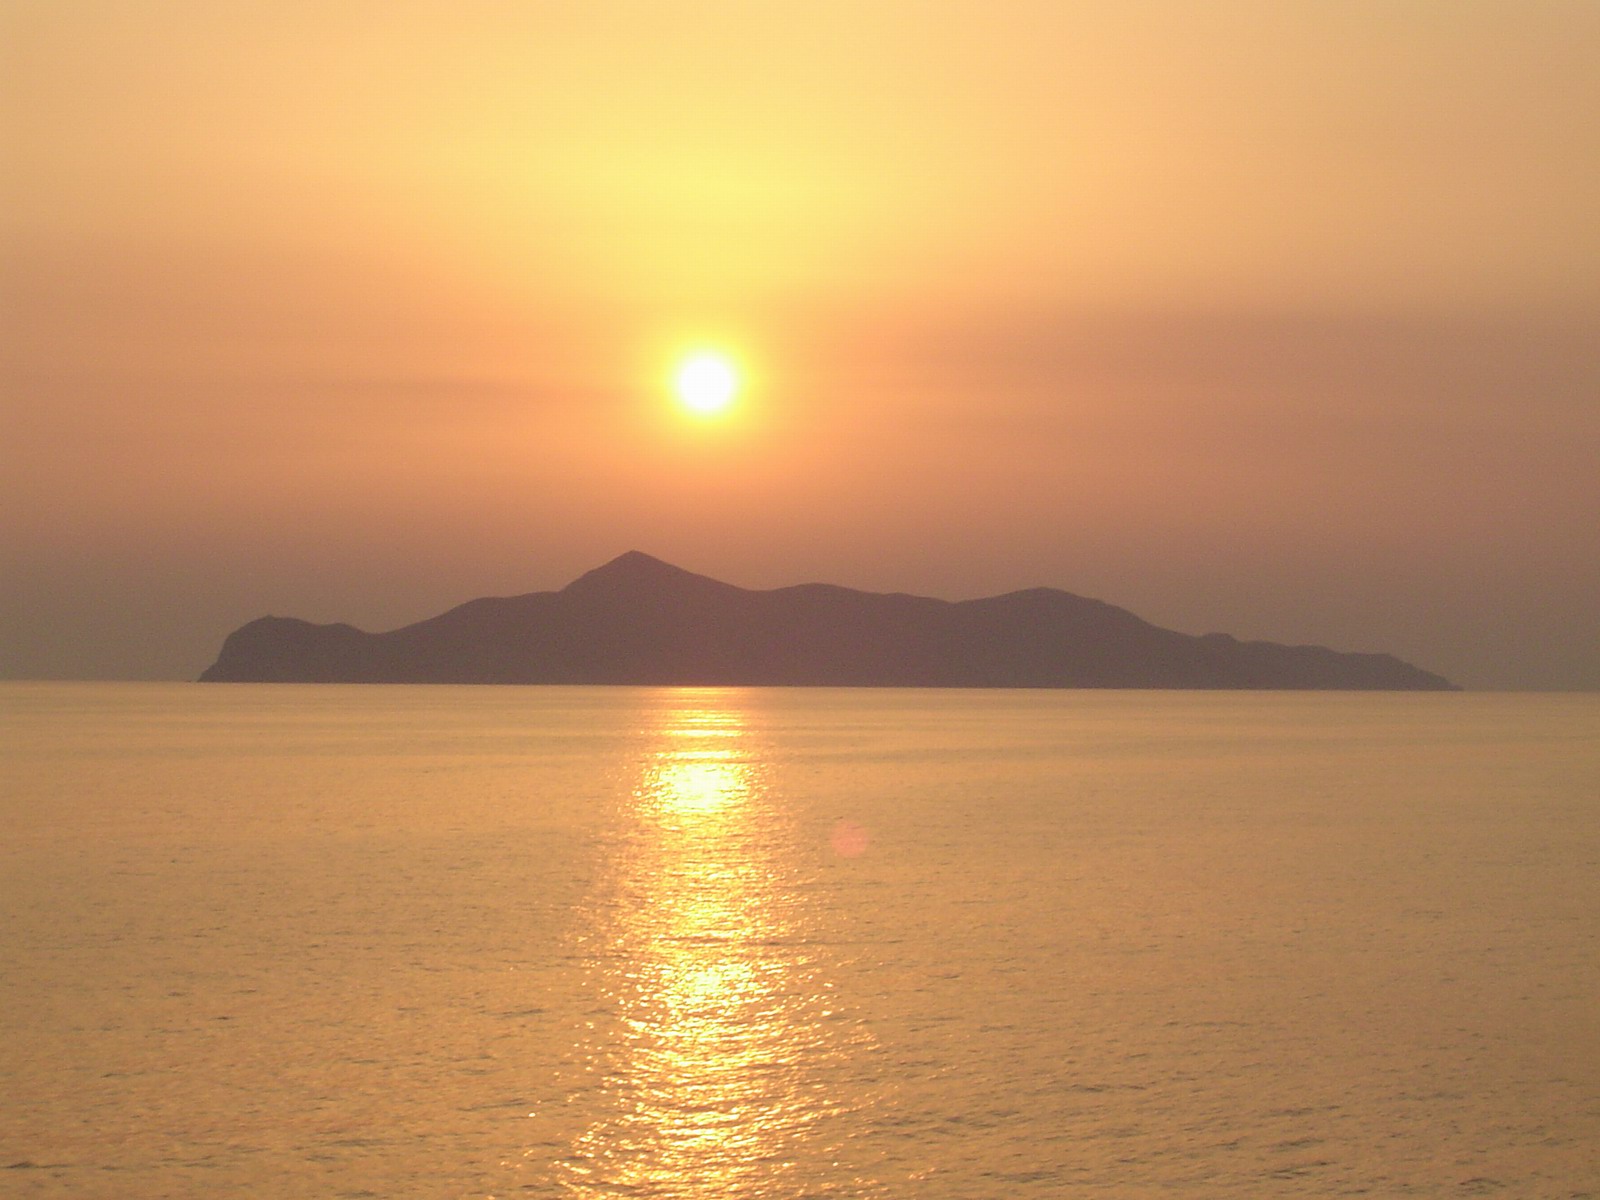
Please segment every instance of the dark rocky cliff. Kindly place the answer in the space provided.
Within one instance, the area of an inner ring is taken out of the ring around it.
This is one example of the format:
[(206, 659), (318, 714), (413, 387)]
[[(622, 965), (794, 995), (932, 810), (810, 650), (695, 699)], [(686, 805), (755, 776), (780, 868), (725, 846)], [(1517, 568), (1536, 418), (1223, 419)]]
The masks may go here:
[(691, 573), (632, 551), (581, 577), (560, 591), (475, 600), (423, 622), (381, 634), (268, 616), (231, 633), (201, 681), (807, 686), (1229, 688), (1449, 690), (1449, 681), (1386, 654), (1341, 653), (1321, 647), (1238, 641), (1224, 634), (1188, 636), (1151, 625), (1123, 609), (1053, 589), (1033, 589), (967, 602), (867, 593), (819, 583), (755, 592)]

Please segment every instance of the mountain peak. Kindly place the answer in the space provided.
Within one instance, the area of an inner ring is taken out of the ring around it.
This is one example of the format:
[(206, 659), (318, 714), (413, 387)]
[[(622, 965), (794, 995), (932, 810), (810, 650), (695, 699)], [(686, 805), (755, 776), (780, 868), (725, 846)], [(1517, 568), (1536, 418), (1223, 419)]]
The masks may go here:
[(621, 554), (586, 574), (611, 573), (626, 573), (630, 574), (665, 571), (687, 573), (663, 560), (635, 549)]
[(683, 586), (687, 584), (715, 584), (720, 587), (730, 587), (707, 577), (690, 572), (637, 550), (630, 550), (602, 565), (587, 572), (561, 590), (566, 593), (583, 595), (604, 592), (631, 592)]

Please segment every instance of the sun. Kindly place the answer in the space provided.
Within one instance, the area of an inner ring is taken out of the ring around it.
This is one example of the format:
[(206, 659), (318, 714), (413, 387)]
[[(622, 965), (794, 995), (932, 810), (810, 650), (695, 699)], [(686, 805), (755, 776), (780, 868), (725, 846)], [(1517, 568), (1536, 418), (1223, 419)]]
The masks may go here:
[(740, 382), (737, 368), (726, 354), (711, 349), (690, 353), (679, 362), (674, 375), (674, 389), (681, 405), (691, 413), (702, 416), (715, 416), (728, 411), (738, 393)]

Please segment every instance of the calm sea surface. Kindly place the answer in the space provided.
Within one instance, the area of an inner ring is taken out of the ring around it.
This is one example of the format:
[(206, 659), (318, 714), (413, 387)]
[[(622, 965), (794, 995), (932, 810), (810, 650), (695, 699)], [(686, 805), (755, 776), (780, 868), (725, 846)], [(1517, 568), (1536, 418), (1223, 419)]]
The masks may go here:
[(973, 1197), (1600, 1196), (1600, 696), (336, 687), (28, 684), (0, 686), (0, 1194), (22, 1197)]

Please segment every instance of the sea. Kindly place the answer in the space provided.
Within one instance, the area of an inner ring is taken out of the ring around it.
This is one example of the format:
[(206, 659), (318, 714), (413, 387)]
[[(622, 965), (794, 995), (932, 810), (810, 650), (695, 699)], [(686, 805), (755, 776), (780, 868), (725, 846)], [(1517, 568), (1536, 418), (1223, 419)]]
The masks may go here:
[(772, 1198), (1600, 1197), (1600, 695), (452, 687), (27, 683), (0, 685), (0, 1194), (7, 1197)]

